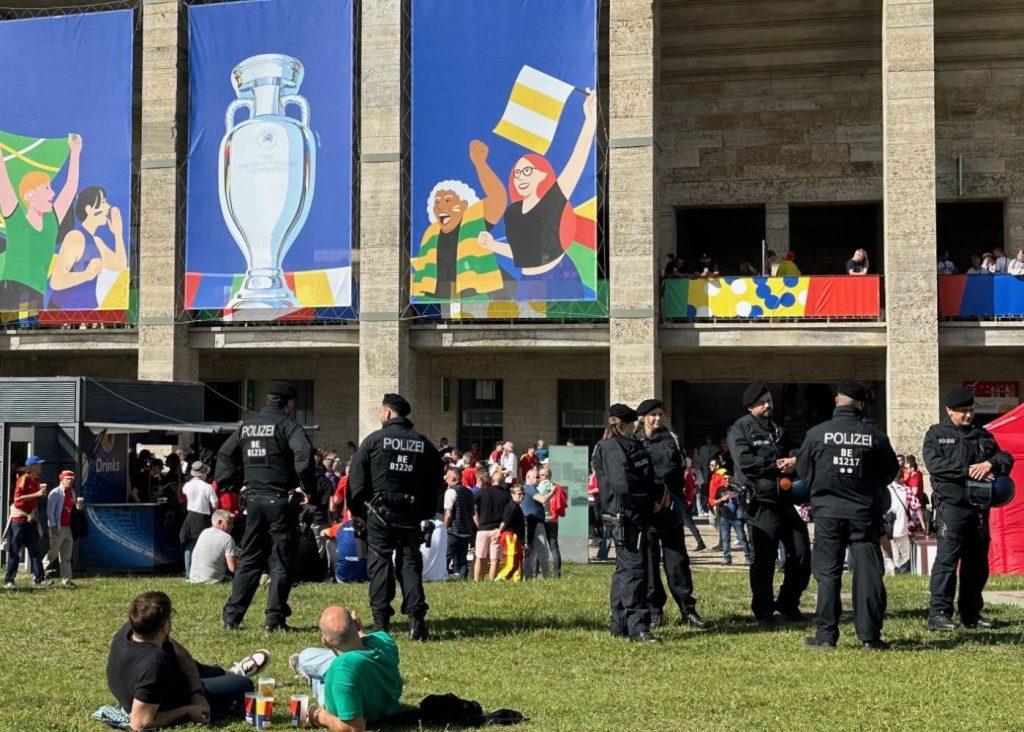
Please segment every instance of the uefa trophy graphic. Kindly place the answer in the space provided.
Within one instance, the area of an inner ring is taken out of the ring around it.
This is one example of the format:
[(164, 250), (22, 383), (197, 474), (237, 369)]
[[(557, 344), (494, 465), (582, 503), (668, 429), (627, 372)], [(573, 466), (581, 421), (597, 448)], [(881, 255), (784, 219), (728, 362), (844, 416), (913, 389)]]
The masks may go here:
[[(286, 309), (299, 307), (298, 300), (285, 281), (282, 266), (285, 257), (306, 221), (314, 194), (316, 149), (309, 125), (310, 109), (307, 100), (298, 94), (304, 75), (303, 65), (296, 59), (282, 54), (263, 54), (244, 59), (232, 71), (232, 83), (238, 98), (226, 110), (226, 133), (220, 145), (218, 179), (220, 204), (225, 224), (245, 257), (246, 273), (241, 287), (227, 305), (228, 309)], [(286, 107), (296, 105), (301, 119), (286, 116)], [(235, 116), (244, 107), (250, 116), (236, 125)]]

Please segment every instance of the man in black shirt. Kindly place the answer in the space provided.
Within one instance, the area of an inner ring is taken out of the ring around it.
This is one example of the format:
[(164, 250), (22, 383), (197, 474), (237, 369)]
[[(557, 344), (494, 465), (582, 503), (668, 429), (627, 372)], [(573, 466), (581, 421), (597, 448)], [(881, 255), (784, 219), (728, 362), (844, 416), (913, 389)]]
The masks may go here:
[(130, 714), (131, 730), (167, 727), (182, 723), (206, 724), (242, 715), (245, 694), (254, 690), (250, 678), (267, 667), (271, 658), (266, 650), (260, 650), (233, 666), (227, 672), (219, 666), (210, 666), (196, 662), (184, 647), (170, 638), (172, 617), (171, 599), (163, 592), (147, 592), (135, 598), (129, 609), (129, 619), (112, 638), (106, 671), (108, 687), (122, 708)]
[[(477, 528), (477, 533), (475, 546), (474, 579), (478, 581), (482, 579), (485, 560), (490, 560), (489, 578), (493, 580), (497, 576), (500, 553), (499, 528), (505, 507), (511, 500), (507, 490), (494, 484), (494, 478), (485, 474), (479, 474), (478, 480), (481, 487), (475, 498), (475, 513), (474, 518)], [(496, 474), (502, 474), (499, 469)]]

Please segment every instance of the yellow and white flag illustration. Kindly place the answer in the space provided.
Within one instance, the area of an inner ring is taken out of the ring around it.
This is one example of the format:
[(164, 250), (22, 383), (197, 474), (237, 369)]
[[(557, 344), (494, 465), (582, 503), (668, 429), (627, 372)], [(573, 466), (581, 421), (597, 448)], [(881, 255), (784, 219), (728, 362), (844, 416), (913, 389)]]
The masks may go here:
[(528, 66), (523, 66), (514, 85), (506, 108), (500, 121), (494, 130), (495, 133), (540, 154), (545, 154), (549, 148), (555, 135), (560, 117), (567, 99), (576, 87)]

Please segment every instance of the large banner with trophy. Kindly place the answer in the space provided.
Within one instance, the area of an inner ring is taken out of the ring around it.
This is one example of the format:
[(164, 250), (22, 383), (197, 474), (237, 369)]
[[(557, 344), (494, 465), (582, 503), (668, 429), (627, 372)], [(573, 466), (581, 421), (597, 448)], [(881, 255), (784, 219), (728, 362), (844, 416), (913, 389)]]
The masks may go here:
[(190, 101), (190, 144), (188, 161), (185, 308), (240, 321), (314, 317), (326, 309), (347, 308), (352, 304), (351, 260), (353, 24), (351, 0), (251, 0), (189, 7)]
[(596, 12), (595, 0), (556, 2), (548, 0), (418, 0), (412, 4), (412, 167), (410, 267), (410, 295), (412, 304), (457, 303), (482, 307), (483, 318), (493, 311), (489, 304), (594, 301), (598, 296), (596, 244), (596, 136), (598, 120)]
[(3, 90), (0, 105), (0, 319), (46, 322), (124, 322), (129, 303), (131, 235), (132, 73), (133, 13), (123, 10), (0, 22), (0, 76)]

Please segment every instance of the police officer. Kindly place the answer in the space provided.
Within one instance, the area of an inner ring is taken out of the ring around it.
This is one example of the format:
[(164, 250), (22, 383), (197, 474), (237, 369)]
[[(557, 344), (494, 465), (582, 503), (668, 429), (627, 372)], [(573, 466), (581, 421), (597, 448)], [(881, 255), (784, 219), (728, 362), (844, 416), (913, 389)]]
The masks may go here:
[(923, 456), (932, 482), (937, 540), (937, 553), (931, 568), (929, 627), (933, 630), (950, 631), (958, 628), (952, 617), (956, 591), (958, 562), (960, 569), (960, 590), (958, 607), (962, 624), (968, 628), (995, 628), (997, 623), (981, 615), (983, 604), (982, 593), (989, 574), (988, 559), (989, 545), (988, 508), (971, 502), (970, 481), (992, 481), (997, 475), (1009, 475), (1014, 461), (1010, 454), (999, 449), (994, 438), (985, 428), (974, 424), (974, 395), (965, 389), (955, 389), (945, 396), (945, 419), (929, 428), (924, 439)]
[(302, 427), (292, 418), (297, 392), (291, 383), (276, 381), (271, 383), (265, 407), (254, 417), (244, 422), (225, 442), (218, 453), (216, 480), (223, 483), (241, 466), (247, 488), (246, 525), (230, 597), (223, 609), (223, 622), (227, 628), (234, 629), (240, 625), (258, 587), (261, 574), (266, 569), (271, 577), (263, 626), (268, 630), (291, 630), (286, 622), (291, 612), (287, 602), (293, 580), (294, 561), (297, 544), (299, 506), (316, 487), (313, 449)]
[(883, 581), (884, 568), (880, 545), (882, 519), (890, 504), (888, 485), (899, 473), (899, 463), (887, 437), (864, 419), (863, 410), (868, 397), (865, 386), (857, 382), (843, 382), (838, 387), (833, 418), (809, 430), (797, 457), (796, 472), (809, 486), (815, 525), (813, 572), (818, 585), (817, 615), (815, 621), (816, 634), (806, 639), (806, 646), (818, 648), (835, 648), (839, 634), (841, 578), (846, 551), (850, 549), (850, 569), (853, 574), (853, 609), (857, 638), (867, 650), (883, 650), (889, 647), (880, 637), (886, 606), (886, 593)]
[(683, 460), (675, 437), (664, 423), (663, 400), (649, 399), (640, 403), (636, 410), (640, 420), (636, 434), (651, 458), (656, 483), (660, 489), (669, 493), (670, 506), (654, 515), (652, 524), (648, 529), (649, 563), (649, 580), (647, 597), (651, 608), (651, 626), (654, 630), (662, 624), (667, 597), (661, 578), (660, 566), (663, 561), (669, 589), (680, 610), (682, 626), (689, 624), (702, 629), (708, 627), (708, 623), (697, 613), (690, 564), (685, 544), (684, 519), (683, 512), (687, 510), (685, 502)]
[(613, 636), (624, 637), (639, 643), (656, 643), (661, 641), (650, 632), (651, 613), (647, 598), (649, 563), (648, 531), (653, 514), (665, 505), (666, 494), (656, 486), (650, 457), (639, 440), (633, 436), (637, 413), (625, 404), (613, 404), (609, 409), (609, 421), (604, 437), (594, 448), (592, 465), (597, 478), (603, 513), (611, 525), (616, 549), (616, 569), (612, 578), (610, 594), (611, 614), (610, 630)]
[[(799, 609), (800, 598), (810, 580), (810, 548), (807, 527), (795, 510), (790, 493), (779, 489), (779, 478), (794, 471), (796, 458), (785, 457), (782, 430), (772, 422), (773, 408), (772, 395), (765, 383), (754, 383), (747, 386), (742, 395), (742, 402), (748, 413), (737, 420), (728, 431), (727, 440), (734, 466), (734, 483), (747, 495), (749, 535), (753, 558), (749, 569), (753, 614), (762, 627), (769, 628), (778, 624), (773, 614), (777, 611), (789, 620), (798, 621), (805, 619)], [(773, 583), (778, 545), (781, 540), (786, 552), (783, 581), (777, 599), (773, 599)]]
[(422, 583), (423, 558), (420, 549), (426, 530), (422, 523), (433, 518), (444, 486), (442, 460), (436, 447), (423, 435), (416, 431), (408, 417), (411, 411), (410, 403), (399, 394), (389, 393), (384, 395), (379, 411), (382, 428), (365, 438), (352, 460), (348, 484), (350, 509), (354, 517), (365, 525), (368, 552), (367, 567), (370, 580), (369, 594), (374, 623), (378, 629), (389, 630), (393, 611), (391, 604), (396, 592), (396, 568), (403, 595), (402, 612), (410, 618), (410, 639), (423, 641), (429, 636), (425, 618), (428, 609)]

